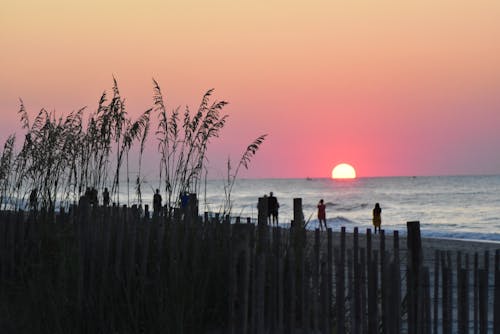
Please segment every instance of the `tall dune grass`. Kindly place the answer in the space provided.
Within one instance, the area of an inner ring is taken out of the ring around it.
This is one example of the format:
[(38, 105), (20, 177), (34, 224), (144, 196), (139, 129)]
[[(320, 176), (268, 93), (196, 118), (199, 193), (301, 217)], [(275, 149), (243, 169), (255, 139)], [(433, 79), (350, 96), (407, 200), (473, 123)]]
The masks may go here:
[[(105, 92), (101, 95), (96, 110), (91, 112), (85, 107), (63, 116), (41, 109), (32, 121), (21, 99), (18, 113), (24, 137), (20, 150), (16, 152), (14, 135), (9, 136), (4, 145), (0, 160), (0, 203), (3, 208), (9, 207), (17, 209), (25, 209), (30, 192), (36, 188), (39, 208), (53, 213), (57, 203), (65, 207), (75, 201), (89, 188), (95, 188), (101, 191), (106, 187), (110, 187), (113, 201), (121, 205), (120, 190), (124, 176), (127, 189), (127, 204), (131, 204), (130, 193), (131, 184), (129, 163), (132, 149), (138, 150), (138, 168), (133, 185), (136, 203), (142, 203), (142, 186), (146, 179), (142, 175), (142, 159), (151, 131), (151, 120), (157, 120), (154, 134), (159, 160), (158, 173), (159, 187), (166, 195), (166, 213), (170, 214), (178, 204), (180, 194), (184, 192), (199, 192), (203, 177), (206, 177), (207, 149), (212, 140), (220, 136), (229, 116), (222, 111), (228, 102), (212, 100), (213, 89), (208, 90), (203, 96), (197, 109), (193, 111), (187, 106), (182, 112), (179, 106), (169, 111), (158, 83), (153, 78), (153, 106), (145, 111), (135, 121), (128, 117), (125, 100), (120, 93), (117, 81), (114, 77), (111, 94)], [(240, 166), (246, 167), (264, 140), (265, 134), (248, 146), (234, 173), (228, 168), (229, 179), (225, 188), (227, 202), (224, 206), (224, 213), (230, 213), (230, 193)]]

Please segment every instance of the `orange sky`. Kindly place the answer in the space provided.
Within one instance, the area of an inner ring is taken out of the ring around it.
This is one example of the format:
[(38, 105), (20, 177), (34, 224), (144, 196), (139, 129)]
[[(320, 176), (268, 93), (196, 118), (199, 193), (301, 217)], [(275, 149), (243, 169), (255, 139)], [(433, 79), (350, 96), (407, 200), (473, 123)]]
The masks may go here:
[(261, 134), (268, 133), (269, 137), (243, 177), (328, 177), (335, 163), (348, 162), (356, 168), (358, 176), (372, 176), (500, 173), (500, 15), (500, 1), (357, 1), (119, 1), (5, 1), (0, 4), (0, 110), (3, 120), (0, 125), (0, 140), (18, 129), (18, 98), (22, 97), (32, 115), (43, 107), (64, 114), (84, 106), (94, 109), (103, 90), (110, 90), (113, 74), (117, 78), (130, 115), (137, 115), (151, 106), (152, 76), (158, 80), (171, 108), (187, 104), (195, 108), (206, 89), (215, 88), (215, 97), (231, 102), (226, 110), (231, 116), (221, 138), (213, 144), (210, 161), (212, 175), (223, 177), (228, 154), (236, 161), (248, 143)]

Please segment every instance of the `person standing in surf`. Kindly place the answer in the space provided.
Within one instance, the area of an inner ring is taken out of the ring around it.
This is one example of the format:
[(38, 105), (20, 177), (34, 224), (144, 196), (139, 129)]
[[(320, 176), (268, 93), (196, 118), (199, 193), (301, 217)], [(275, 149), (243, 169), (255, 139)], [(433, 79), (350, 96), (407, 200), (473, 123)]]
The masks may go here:
[(380, 203), (376, 203), (374, 208), (373, 211), (373, 217), (374, 233), (377, 234), (377, 228), (380, 234), (381, 226), (381, 214), (382, 210), (379, 204)]
[(318, 204), (317, 206), (318, 210), (318, 215), (319, 227), (321, 231), (323, 226), (324, 225), (325, 232), (327, 230), (326, 217), (326, 206), (323, 199), (321, 199)]

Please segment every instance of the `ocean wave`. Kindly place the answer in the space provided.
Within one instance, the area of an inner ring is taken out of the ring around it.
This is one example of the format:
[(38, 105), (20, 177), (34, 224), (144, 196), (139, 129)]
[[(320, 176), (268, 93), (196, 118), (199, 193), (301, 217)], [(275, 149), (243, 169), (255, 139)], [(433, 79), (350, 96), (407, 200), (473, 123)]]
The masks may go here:
[(346, 212), (355, 211), (367, 208), (369, 204), (367, 203), (362, 203), (358, 204), (342, 205), (336, 205), (335, 211), (344, 211)]
[(422, 237), (435, 238), (459, 239), (462, 240), (472, 240), (485, 241), (500, 242), (500, 233), (491, 233), (469, 232), (463, 232), (459, 231), (455, 232), (446, 231), (428, 230), (422, 230), (421, 233)]
[[(342, 216), (336, 216), (338, 217), (327, 218), (327, 226), (333, 228), (337, 228), (341, 226), (343, 226), (353, 228), (355, 224), (356, 225), (360, 225), (358, 223), (352, 220)], [(317, 228), (319, 228), (319, 220), (317, 219), (311, 219), (307, 224), (307, 229), (309, 230), (313, 230)]]

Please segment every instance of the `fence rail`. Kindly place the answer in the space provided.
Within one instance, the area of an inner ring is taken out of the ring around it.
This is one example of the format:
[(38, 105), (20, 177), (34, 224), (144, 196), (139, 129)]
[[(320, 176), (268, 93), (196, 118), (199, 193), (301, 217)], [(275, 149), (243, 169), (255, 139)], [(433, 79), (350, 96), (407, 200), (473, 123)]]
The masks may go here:
[[(500, 333), (500, 253), (467, 254), (436, 251), (431, 262), (424, 260), (418, 222), (408, 222), (407, 245), (402, 245), (397, 230), (391, 237), (384, 234), (359, 233), (357, 228), (349, 235), (343, 226), (337, 234), (331, 230), (308, 232), (297, 222), (289, 229), (267, 226), (265, 214), (259, 214), (259, 223), (229, 223), (229, 219), (208, 219), (186, 214), (183, 220), (141, 216), (137, 209), (92, 207), (85, 205), (49, 218), (40, 213), (0, 212), (0, 332), (5, 333), (98, 333), (320, 333)], [(301, 221), (301, 200), (294, 202), (294, 222)]]

